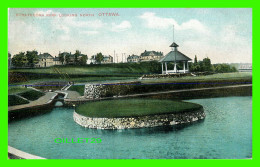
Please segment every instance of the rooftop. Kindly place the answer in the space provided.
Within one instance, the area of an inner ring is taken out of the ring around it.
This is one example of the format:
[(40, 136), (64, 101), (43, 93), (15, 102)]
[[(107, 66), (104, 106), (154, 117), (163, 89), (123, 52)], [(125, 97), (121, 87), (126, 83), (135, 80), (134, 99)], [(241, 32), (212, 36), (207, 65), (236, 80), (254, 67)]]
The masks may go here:
[(163, 56), (163, 53), (162, 52), (152, 51), (146, 51), (146, 50), (140, 55), (143, 56), (147, 56), (154, 55)]
[(173, 50), (175, 51), (170, 51), (169, 53), (165, 55), (166, 56), (162, 58), (159, 62), (173, 62), (177, 61), (175, 62), (182, 61), (189, 61), (193, 59), (191, 59), (182, 53), (177, 50)]
[(53, 55), (52, 57), (49, 53), (42, 53), (44, 54), (40, 54), (37, 56), (41, 59), (53, 59)]

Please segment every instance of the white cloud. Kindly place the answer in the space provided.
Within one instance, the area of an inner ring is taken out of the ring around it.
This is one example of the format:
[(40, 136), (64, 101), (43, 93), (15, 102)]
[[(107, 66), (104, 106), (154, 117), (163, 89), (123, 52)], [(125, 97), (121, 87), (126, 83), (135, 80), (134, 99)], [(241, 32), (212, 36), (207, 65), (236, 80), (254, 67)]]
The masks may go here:
[(30, 23), (26, 23), (23, 21), (9, 21), (8, 26), (8, 38), (9, 40), (14, 42), (18, 42), (23, 43), (21, 42), (26, 42), (29, 44), (38, 43), (43, 39), (43, 35), (41, 31), (41, 28), (36, 25)]
[(132, 26), (130, 22), (128, 21), (123, 21), (119, 24), (112, 23), (112, 29), (110, 30), (117, 32), (125, 31), (131, 28)]
[(237, 27), (233, 25), (226, 25), (219, 29), (219, 31), (214, 34), (213, 33), (209, 36), (202, 36), (201, 38), (195, 39), (191, 39), (184, 41), (180, 49), (184, 51), (187, 55), (192, 57), (193, 58), (195, 54), (199, 57), (197, 58), (201, 60), (204, 58), (208, 56), (214, 64), (215, 63), (219, 62), (223, 63), (248, 62), (252, 62), (252, 41), (238, 34), (238, 27)]
[(208, 33), (207, 27), (204, 25), (199, 21), (195, 19), (192, 19), (186, 22), (184, 22), (181, 24), (180, 24), (175, 20), (172, 18), (165, 18), (157, 16), (156, 15), (155, 13), (151, 12), (145, 12), (140, 16), (138, 17), (145, 21), (145, 26), (152, 29), (167, 29), (174, 25), (174, 28), (177, 30), (196, 30), (196, 31), (205, 33), (206, 32)]
[(77, 21), (74, 19), (68, 19), (64, 21), (66, 22), (65, 23), (69, 25), (69, 26), (76, 27), (87, 28), (91, 28), (96, 29), (101, 28), (105, 26), (105, 22), (104, 24), (101, 20), (85, 21)]
[(83, 31), (79, 33), (89, 35), (95, 35), (100, 33), (97, 31)]
[(166, 29), (174, 24), (174, 25), (178, 25), (176, 21), (174, 19), (168, 18), (164, 18), (156, 16), (156, 14), (151, 12), (146, 12), (144, 13), (140, 16), (138, 17), (144, 20), (146, 25), (148, 28), (161, 29)]
[(71, 36), (66, 34), (64, 35), (59, 36), (59, 38), (63, 41), (68, 41), (72, 38), (69, 37)]
[(195, 19), (192, 19), (187, 22), (182, 23), (179, 27), (180, 30), (195, 30), (199, 32), (205, 33), (207, 32), (208, 34), (208, 31), (206, 27), (199, 21)]

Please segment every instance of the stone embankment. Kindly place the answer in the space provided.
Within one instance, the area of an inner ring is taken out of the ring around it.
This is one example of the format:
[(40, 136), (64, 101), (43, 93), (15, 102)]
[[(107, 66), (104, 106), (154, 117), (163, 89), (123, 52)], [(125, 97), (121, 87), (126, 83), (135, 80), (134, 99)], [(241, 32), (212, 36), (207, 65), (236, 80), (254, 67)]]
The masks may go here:
[(203, 108), (200, 109), (192, 112), (187, 112), (172, 114), (153, 115), (147, 116), (134, 117), (114, 118), (96, 118), (83, 116), (79, 114), (74, 111), (73, 116), (75, 122), (82, 126), (87, 128), (104, 129), (120, 129), (137, 128), (152, 127), (161, 126), (165, 126), (181, 124), (193, 122), (204, 119), (206, 115), (205, 114)]
[(135, 85), (142, 84), (139, 82), (119, 82), (117, 83), (104, 84), (106, 83), (100, 84), (87, 84), (85, 85), (84, 96), (87, 99), (97, 99), (106, 97), (110, 97), (124, 95), (128, 94), (128, 92), (131, 92), (135, 86)]

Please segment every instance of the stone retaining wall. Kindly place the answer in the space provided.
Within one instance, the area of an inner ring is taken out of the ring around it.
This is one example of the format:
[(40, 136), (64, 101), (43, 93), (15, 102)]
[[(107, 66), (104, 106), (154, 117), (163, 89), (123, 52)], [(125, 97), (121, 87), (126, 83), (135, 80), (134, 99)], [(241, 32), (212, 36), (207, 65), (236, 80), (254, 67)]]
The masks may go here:
[(89, 84), (89, 83), (85, 85), (84, 96), (87, 99), (97, 99), (105, 97), (110, 97), (124, 95), (128, 94), (133, 89), (136, 84), (140, 84), (140, 82), (117, 82), (119, 83), (103, 84)]
[(84, 94), (85, 98), (90, 99), (96, 99), (101, 97), (104, 85), (100, 84), (86, 84), (85, 87)]
[(98, 118), (86, 117), (79, 114), (74, 111), (73, 116), (75, 122), (82, 126), (87, 128), (104, 129), (122, 129), (135, 128), (152, 127), (161, 126), (174, 125), (179, 124), (188, 123), (204, 119), (205, 118), (205, 114), (203, 108), (199, 110), (191, 112), (187, 112), (175, 114), (152, 115), (150, 116), (131, 117), (119, 118)]

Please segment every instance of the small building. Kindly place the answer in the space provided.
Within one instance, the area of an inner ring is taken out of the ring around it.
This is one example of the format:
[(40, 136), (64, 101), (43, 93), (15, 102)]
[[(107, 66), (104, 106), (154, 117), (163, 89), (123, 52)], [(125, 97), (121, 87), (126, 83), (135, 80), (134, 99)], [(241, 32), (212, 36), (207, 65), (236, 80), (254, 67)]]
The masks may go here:
[[(162, 58), (159, 62), (161, 62), (162, 66), (162, 74), (177, 73), (185, 73), (189, 72), (189, 69), (188, 62), (192, 60), (193, 59), (191, 59), (182, 53), (177, 50), (178, 45), (174, 42), (169, 46), (173, 48), (172, 51), (171, 51)], [(167, 63), (174, 63), (174, 68), (173, 70), (167, 69)], [(177, 63), (183, 63), (183, 69), (177, 69)]]
[(141, 63), (143, 61), (158, 61), (163, 57), (163, 53), (161, 52), (151, 51), (147, 51), (145, 50), (142, 54), (141, 52), (140, 59)]
[(106, 64), (113, 63), (113, 57), (109, 55), (107, 56), (103, 56), (103, 62), (102, 60), (101, 64)]
[(95, 57), (96, 59), (96, 55), (92, 55), (90, 59), (87, 60), (87, 64), (97, 64)]
[(238, 71), (241, 72), (252, 72), (252, 64), (250, 63), (240, 63), (238, 66)]
[(140, 56), (136, 55), (130, 55), (132, 56), (129, 55), (127, 59), (127, 62), (139, 62), (140, 60)]
[(36, 65), (35, 63), (35, 67), (49, 67), (54, 65), (54, 60), (53, 56), (52, 56), (48, 53), (45, 53), (38, 55), (39, 61)]
[(62, 62), (58, 59), (60, 58), (55, 56), (54, 59), (54, 65), (62, 65)]
[[(110, 56), (103, 55), (103, 61), (102, 59), (101, 64), (106, 64), (113, 63), (113, 57), (109, 55)], [(90, 59), (87, 60), (87, 64), (99, 64), (96, 60), (96, 55), (92, 55)]]

